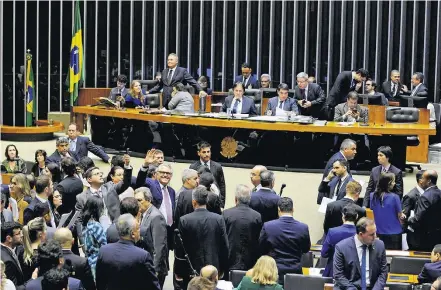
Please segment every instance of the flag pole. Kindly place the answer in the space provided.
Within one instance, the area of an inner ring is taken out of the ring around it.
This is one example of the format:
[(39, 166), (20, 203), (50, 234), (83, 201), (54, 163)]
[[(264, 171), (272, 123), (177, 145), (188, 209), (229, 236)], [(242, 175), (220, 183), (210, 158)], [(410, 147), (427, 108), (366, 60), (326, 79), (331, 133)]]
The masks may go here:
[(30, 51), (32, 50), (28, 49), (26, 51), (25, 57), (24, 72), (23, 78), (24, 90), (24, 127), (27, 127), (27, 96), (27, 73), (28, 73), (27, 69), (28, 57), (30, 53)]

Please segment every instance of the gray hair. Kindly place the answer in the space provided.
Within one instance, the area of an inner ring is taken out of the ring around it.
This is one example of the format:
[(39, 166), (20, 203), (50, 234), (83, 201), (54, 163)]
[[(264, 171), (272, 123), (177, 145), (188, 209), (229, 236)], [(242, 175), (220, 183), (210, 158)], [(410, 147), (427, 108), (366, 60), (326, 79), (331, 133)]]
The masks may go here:
[(182, 183), (183, 183), (187, 182), (185, 181), (193, 177), (194, 176), (198, 176), (198, 172), (196, 170), (192, 169), (189, 169), (187, 168), (183, 170), (182, 175)]
[(299, 78), (303, 78), (307, 80), (308, 78), (308, 74), (305, 73), (305, 72), (302, 72), (298, 73), (296, 77)]
[(151, 192), (149, 188), (145, 187), (139, 187), (141, 188), (137, 188), (134, 192), (135, 195), (140, 192), (143, 193), (144, 199), (149, 202), (151, 203), (153, 201), (153, 197)]
[(344, 139), (342, 143), (341, 142), (340, 150), (348, 149), (350, 146), (355, 145), (356, 145), (356, 142), (354, 140), (350, 139)]
[(56, 141), (56, 146), (59, 146), (61, 144), (67, 144), (65, 143), (69, 144), (69, 141), (67, 137), (59, 137)]
[(126, 237), (131, 235), (136, 225), (136, 218), (131, 214), (127, 213), (120, 216), (119, 216), (117, 220), (116, 225), (117, 230), (120, 237)]
[(264, 77), (268, 78), (269, 82), (273, 81), (271, 80), (271, 76), (268, 74), (262, 74), (260, 78), (261, 79)]
[(178, 55), (174, 53), (170, 53), (168, 56), (174, 56), (178, 61), (179, 59)]
[(251, 197), (250, 192), (251, 194), (250, 188), (246, 185), (240, 184), (236, 186), (235, 195), (236, 200), (237, 198), (238, 203), (243, 204), (249, 204), (250, 202)]
[(264, 170), (260, 172), (261, 185), (264, 187), (269, 187), (274, 182), (275, 178), (274, 174), (272, 171), (268, 170)]
[(199, 185), (199, 186), (195, 188), (192, 192), (192, 200), (196, 201), (198, 204), (202, 206), (207, 204), (208, 198), (208, 193), (209, 193), (205, 186)]
[(161, 168), (166, 167), (169, 169), (170, 169), (171, 173), (173, 173), (173, 169), (172, 169), (171, 165), (164, 163), (162, 164), (161, 164), (157, 167), (155, 171), (156, 173), (162, 170), (161, 169)]

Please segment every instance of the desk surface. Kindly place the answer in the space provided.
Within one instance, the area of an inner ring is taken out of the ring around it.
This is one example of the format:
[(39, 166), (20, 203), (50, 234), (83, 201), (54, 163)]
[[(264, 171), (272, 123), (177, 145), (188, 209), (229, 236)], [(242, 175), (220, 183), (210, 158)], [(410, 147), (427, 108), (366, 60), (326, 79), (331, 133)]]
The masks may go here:
[(100, 116), (160, 122), (213, 127), (235, 128), (239, 128), (259, 130), (268, 130), (308, 132), (333, 133), (349, 133), (379, 135), (435, 135), (437, 130), (430, 128), (430, 124), (399, 124), (395, 123), (377, 124), (369, 124), (369, 126), (361, 126), (357, 123), (350, 126), (342, 126), (335, 122), (329, 122), (325, 125), (318, 125), (314, 124), (306, 125), (291, 123), (282, 123), (228, 119), (223, 119), (196, 117), (162, 115), (140, 114), (138, 109), (128, 109), (124, 111), (113, 110), (100, 107), (80, 106), (73, 107), (73, 112), (79, 114), (86, 114)]

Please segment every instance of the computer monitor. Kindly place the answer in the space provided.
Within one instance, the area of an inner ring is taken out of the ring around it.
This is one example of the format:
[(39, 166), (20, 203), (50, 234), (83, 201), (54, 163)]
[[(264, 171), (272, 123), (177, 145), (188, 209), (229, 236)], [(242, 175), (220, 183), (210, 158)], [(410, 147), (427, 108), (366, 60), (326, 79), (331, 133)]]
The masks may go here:
[(365, 94), (359, 94), (358, 97), (358, 102), (359, 104), (368, 105), (384, 105), (382, 95), (378, 94), (371, 95)]
[(408, 107), (423, 108), (427, 108), (428, 102), (428, 98), (426, 97), (410, 96), (404, 95), (400, 95), (399, 98), (400, 107)]
[[(278, 96), (277, 92), (277, 88), (266, 88), (264, 89), (260, 89), (262, 93), (262, 98), (269, 98), (276, 97)], [(295, 94), (295, 90), (293, 89), (289, 89), (288, 92), (288, 97), (294, 98)]]

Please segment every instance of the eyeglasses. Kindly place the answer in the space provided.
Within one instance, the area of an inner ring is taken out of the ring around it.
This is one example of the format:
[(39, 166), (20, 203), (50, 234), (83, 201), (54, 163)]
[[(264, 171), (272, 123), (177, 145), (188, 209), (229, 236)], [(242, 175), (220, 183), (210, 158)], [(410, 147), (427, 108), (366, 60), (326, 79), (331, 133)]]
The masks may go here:
[(92, 175), (94, 176), (98, 175), (102, 175), (104, 173), (100, 171), (100, 172), (93, 173)]
[(159, 174), (166, 175), (170, 175), (173, 173), (170, 172), (158, 171)]

